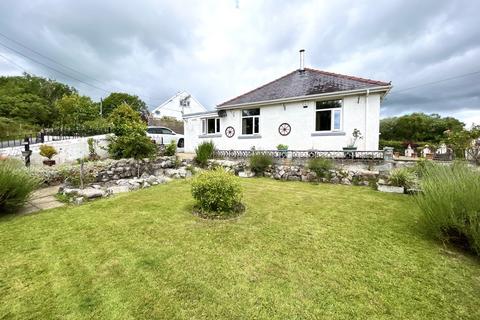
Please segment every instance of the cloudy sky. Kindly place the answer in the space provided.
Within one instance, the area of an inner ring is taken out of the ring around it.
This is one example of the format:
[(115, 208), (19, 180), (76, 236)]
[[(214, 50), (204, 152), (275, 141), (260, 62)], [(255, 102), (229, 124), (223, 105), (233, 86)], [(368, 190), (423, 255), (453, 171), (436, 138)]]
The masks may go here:
[(307, 67), (392, 82), (394, 88), (383, 104), (382, 115), (388, 116), (417, 111), (456, 116), (468, 124), (480, 122), (480, 24), (478, 19), (480, 1), (447, 1), (433, 0), (411, 1), (295, 1), (223, 0), (181, 1), (140, 0), (132, 1), (94, 0), (1, 0), (0, 5), (0, 75), (19, 74), (24, 71), (69, 83), (96, 100), (112, 91), (124, 91), (138, 95), (153, 108), (180, 90), (187, 90), (208, 108), (298, 68), (298, 49), (305, 48)]

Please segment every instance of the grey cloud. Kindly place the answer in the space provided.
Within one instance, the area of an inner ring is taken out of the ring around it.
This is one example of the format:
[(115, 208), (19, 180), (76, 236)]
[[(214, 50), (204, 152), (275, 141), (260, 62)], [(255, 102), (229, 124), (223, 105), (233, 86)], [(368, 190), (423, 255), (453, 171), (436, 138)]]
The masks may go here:
[[(63, 1), (43, 0), (19, 2), (21, 1), (0, 1), (0, 31), (60, 62), (79, 70), (100, 81), (95, 84), (114, 90), (121, 88), (139, 95), (153, 106), (180, 90), (188, 90), (209, 107), (280, 76), (298, 66), (298, 48), (307, 49), (307, 64), (311, 67), (393, 82), (394, 89), (383, 105), (382, 114), (386, 116), (413, 111), (454, 113), (460, 110), (480, 110), (480, 74), (396, 94), (396, 90), (480, 69), (480, 31), (477, 20), (480, 4), (476, 1), (344, 1), (327, 2), (311, 1), (266, 1), (262, 2), (239, 0), (240, 8), (235, 10), (235, 2), (208, 0), (196, 3), (185, 1)], [(0, 53), (9, 56), (32, 72), (66, 81), (78, 87), (83, 92), (97, 99), (105, 93), (62, 76), (15, 55), (0, 46)], [(15, 69), (4, 64), (0, 59), (0, 72), (11, 72)], [(0, 36), (0, 42), (11, 44)]]

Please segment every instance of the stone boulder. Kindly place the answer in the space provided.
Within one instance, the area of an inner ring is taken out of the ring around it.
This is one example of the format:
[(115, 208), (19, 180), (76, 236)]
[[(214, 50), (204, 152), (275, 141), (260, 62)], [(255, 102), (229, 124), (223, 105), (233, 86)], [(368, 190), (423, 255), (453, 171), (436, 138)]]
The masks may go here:
[(124, 185), (116, 185), (118, 186), (113, 186), (106, 189), (106, 194), (109, 195), (122, 193), (129, 192), (130, 190), (128, 186)]
[(255, 173), (251, 172), (253, 171), (246, 170), (244, 171), (240, 171), (238, 174), (239, 177), (244, 178), (250, 178), (255, 176)]
[(78, 194), (80, 196), (88, 199), (92, 199), (102, 197), (105, 195), (105, 191), (101, 189), (97, 189), (90, 187), (84, 189), (79, 191)]

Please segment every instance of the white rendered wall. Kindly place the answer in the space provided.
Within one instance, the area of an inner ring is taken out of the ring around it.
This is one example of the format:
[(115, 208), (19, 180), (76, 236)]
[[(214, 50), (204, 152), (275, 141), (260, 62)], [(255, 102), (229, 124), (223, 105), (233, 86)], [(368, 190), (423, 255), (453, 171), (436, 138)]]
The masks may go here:
[[(350, 142), (352, 133), (355, 128), (360, 130), (365, 137), (356, 144), (358, 150), (378, 150), (379, 136), (380, 100), (380, 94), (369, 94), (368, 99), (368, 106), (366, 106), (366, 95), (345, 97), (343, 103), (340, 132), (334, 133), (323, 133), (319, 136), (313, 135), (315, 131), (315, 101), (297, 102), (260, 107), (260, 123), (259, 132), (260, 138), (249, 138), (241, 135), (241, 110), (227, 110), (227, 116), (220, 118), (221, 124), (220, 134), (202, 136), (201, 131), (202, 123), (201, 118), (185, 118), (185, 152), (194, 152), (194, 148), (202, 141), (212, 140), (218, 149), (227, 150), (247, 150), (254, 146), (258, 150), (275, 150), (278, 144), (287, 144), (290, 150), (306, 150), (310, 149), (327, 150), (341, 150)], [(288, 123), (291, 127), (291, 133), (287, 136), (281, 136), (278, 131), (278, 127), (283, 123)], [(235, 135), (231, 138), (225, 137), (225, 129), (231, 125), (235, 130)]]
[[(43, 143), (52, 146), (57, 150), (58, 154), (52, 158), (58, 164), (74, 162), (78, 159), (86, 157), (89, 155), (88, 142), (87, 144), (88, 137), (83, 138), (78, 138), (60, 141), (54, 141)], [(98, 155), (102, 158), (108, 157), (108, 152), (104, 149), (109, 145), (105, 135), (91, 136), (91, 138), (95, 139), (97, 143), (95, 149)], [(4, 154), (12, 158), (16, 158), (23, 161), (22, 152), (24, 149), (23, 145), (18, 147), (12, 147), (0, 149), (0, 155)], [(38, 166), (36, 165), (41, 165), (45, 157), (40, 156), (39, 152), (39, 148), (42, 144), (38, 144), (30, 145), (30, 150), (32, 151), (31, 160), (31, 165)]]
[[(169, 101), (153, 110), (151, 115), (155, 118), (161, 118), (165, 116), (175, 118), (181, 121), (184, 113), (185, 114), (204, 112), (207, 111), (205, 107), (198, 102), (194, 97), (190, 97), (190, 105), (182, 107), (180, 104), (180, 101), (190, 94), (185, 92), (177, 95), (173, 97)], [(183, 115), (182, 111), (183, 110)]]

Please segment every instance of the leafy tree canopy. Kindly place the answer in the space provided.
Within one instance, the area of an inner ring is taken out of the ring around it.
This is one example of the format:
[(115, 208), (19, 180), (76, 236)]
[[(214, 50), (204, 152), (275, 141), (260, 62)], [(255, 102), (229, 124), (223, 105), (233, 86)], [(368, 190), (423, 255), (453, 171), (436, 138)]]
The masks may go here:
[(108, 118), (109, 122), (113, 124), (113, 131), (117, 136), (121, 136), (129, 134), (133, 131), (137, 131), (145, 135), (146, 135), (146, 126), (141, 119), (140, 114), (129, 105), (124, 102), (114, 109)]
[(0, 117), (21, 120), (24, 122), (44, 126), (49, 126), (55, 121), (58, 115), (55, 104), (56, 101), (65, 95), (69, 95), (77, 92), (74, 88), (51, 79), (47, 79), (30, 75), (26, 73), (22, 76), (6, 76), (0, 77)]
[(146, 103), (137, 96), (124, 93), (113, 92), (115, 93), (112, 93), (104, 99), (102, 105), (103, 115), (107, 116), (111, 114), (113, 110), (122, 104), (127, 104), (141, 115), (143, 119), (146, 119), (148, 115), (148, 109)]
[(448, 130), (452, 132), (461, 131), (464, 127), (464, 123), (453, 117), (442, 117), (437, 114), (413, 113), (412, 114), (396, 117), (386, 118), (381, 120), (380, 125), (381, 139), (385, 140), (408, 141), (421, 141), (434, 143), (438, 143), (445, 140), (445, 132)]
[(56, 101), (55, 105), (58, 111), (58, 123), (63, 126), (74, 127), (80, 124), (84, 124), (85, 122), (93, 120), (99, 116), (99, 108), (89, 97), (85, 96), (81, 96), (75, 93), (69, 95), (65, 95), (60, 99)]

